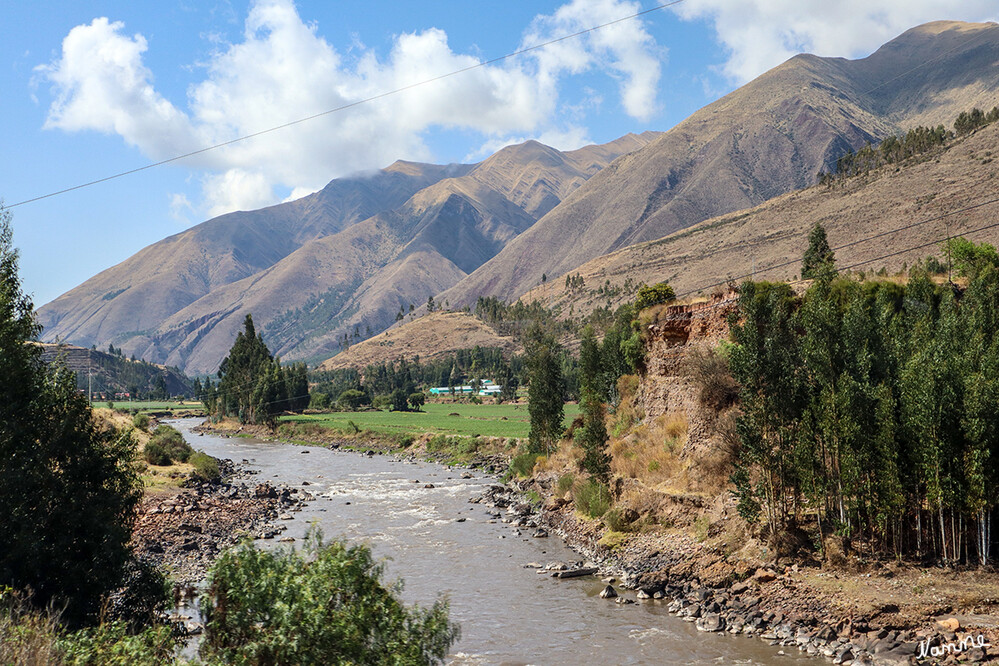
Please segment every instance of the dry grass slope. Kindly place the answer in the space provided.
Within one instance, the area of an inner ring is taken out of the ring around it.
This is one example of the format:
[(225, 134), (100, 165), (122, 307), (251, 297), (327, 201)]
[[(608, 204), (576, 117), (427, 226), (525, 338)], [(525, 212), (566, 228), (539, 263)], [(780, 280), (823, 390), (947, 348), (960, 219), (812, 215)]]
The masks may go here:
[(435, 312), (393, 328), (351, 347), (347, 350), (323, 362), (319, 370), (329, 370), (345, 368), (363, 368), (372, 364), (382, 363), (402, 358), (410, 360), (417, 356), (424, 361), (435, 359), (457, 350), (479, 346), (500, 348), (510, 354), (523, 352), (520, 347), (512, 337), (499, 335), (490, 327), (474, 316), (463, 312)]

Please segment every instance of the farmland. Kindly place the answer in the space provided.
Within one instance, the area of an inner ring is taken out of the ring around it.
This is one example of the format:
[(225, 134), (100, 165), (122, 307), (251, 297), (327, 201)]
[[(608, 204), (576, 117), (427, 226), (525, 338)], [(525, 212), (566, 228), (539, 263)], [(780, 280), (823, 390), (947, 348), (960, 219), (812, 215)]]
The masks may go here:
[[(458, 403), (441, 404), (427, 403), (420, 412), (373, 411), (345, 412), (300, 415), (283, 417), (280, 422), (314, 424), (349, 434), (365, 430), (386, 434), (403, 435), (419, 435), (425, 433), (438, 433), (447, 435), (526, 438), (530, 429), (527, 404), (478, 405)], [(578, 414), (578, 405), (572, 403), (565, 405), (566, 425)]]

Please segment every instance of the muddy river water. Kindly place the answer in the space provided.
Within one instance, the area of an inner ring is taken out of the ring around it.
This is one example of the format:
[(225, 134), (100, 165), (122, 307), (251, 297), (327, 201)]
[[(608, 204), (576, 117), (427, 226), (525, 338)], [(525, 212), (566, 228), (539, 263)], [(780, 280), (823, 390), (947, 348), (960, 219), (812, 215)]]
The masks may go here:
[(287, 534), (299, 542), (311, 524), (317, 523), (327, 537), (340, 536), (368, 544), (377, 558), (386, 560), (388, 580), (403, 579), (405, 602), (429, 605), (442, 593), (450, 597), (452, 619), (461, 624), (461, 639), (453, 648), (450, 663), (457, 665), (491, 664), (817, 664), (815, 660), (787, 654), (752, 637), (701, 633), (690, 623), (668, 614), (663, 603), (648, 601), (623, 606), (597, 596), (604, 584), (596, 578), (557, 580), (524, 567), (526, 563), (582, 559), (554, 537), (541, 539), (514, 535), (515, 528), (487, 516), (488, 507), (468, 502), (497, 479), (474, 471), (471, 479), (461, 479), (462, 472), (434, 464), (397, 461), (390, 457), (274, 443), (250, 439), (200, 436), (190, 430), (198, 420), (173, 421), (193, 446), (213, 456), (248, 461), (248, 468), (260, 471), (251, 481), (302, 487), (318, 497), (287, 523)]

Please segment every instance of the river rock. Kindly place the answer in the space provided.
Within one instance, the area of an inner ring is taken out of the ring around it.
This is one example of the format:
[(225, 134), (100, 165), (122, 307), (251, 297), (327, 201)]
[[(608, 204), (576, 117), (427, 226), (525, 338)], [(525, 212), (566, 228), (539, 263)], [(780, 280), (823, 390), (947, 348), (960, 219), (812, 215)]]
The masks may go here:
[(543, 528), (538, 528), (532, 536), (535, 538), (547, 538), (549, 535), (547, 531)]
[(615, 599), (615, 603), (625, 605), (629, 604), (633, 604), (636, 602), (629, 598), (619, 596)]
[(953, 617), (949, 617), (941, 620), (937, 620), (936, 624), (947, 631), (956, 632), (960, 627), (960, 621)]
[(613, 586), (607, 585), (599, 594), (600, 598), (606, 599), (610, 599), (618, 597), (617, 593)]
[(277, 491), (270, 483), (266, 482), (256, 485), (254, 492), (254, 496), (259, 499), (277, 499)]
[(697, 630), (705, 632), (717, 632), (725, 629), (725, 622), (719, 613), (708, 613), (697, 619), (695, 625)]

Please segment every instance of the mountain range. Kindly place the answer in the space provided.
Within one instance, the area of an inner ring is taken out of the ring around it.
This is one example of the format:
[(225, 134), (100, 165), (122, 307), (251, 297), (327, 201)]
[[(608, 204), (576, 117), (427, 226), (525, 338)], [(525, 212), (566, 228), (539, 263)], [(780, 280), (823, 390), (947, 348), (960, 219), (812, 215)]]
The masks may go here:
[[(129, 354), (180, 367), (190, 373), (212, 372), (227, 351), (244, 315), (251, 311), (270, 348), (285, 358), (317, 360), (334, 355), (343, 345), (374, 336), (425, 303), (429, 297), (452, 308), (473, 304), (479, 295), (512, 299), (602, 256), (671, 235), (707, 220), (745, 209), (811, 185), (844, 153), (916, 125), (950, 124), (960, 111), (995, 105), (999, 86), (999, 25), (934, 22), (911, 29), (866, 58), (857, 60), (799, 55), (701, 110), (667, 132), (629, 135), (608, 144), (563, 153), (533, 141), (505, 148), (478, 164), (440, 166), (399, 162), (378, 172), (334, 180), (320, 192), (290, 203), (216, 218), (152, 245), (47, 304), (38, 312), (46, 340), (59, 339), (86, 346), (114, 344)], [(772, 240), (799, 233), (797, 220), (772, 218), (763, 234), (754, 236), (761, 262)], [(696, 268), (676, 261), (660, 278), (687, 282)], [(725, 265), (699, 264), (700, 277), (732, 271), (732, 249)], [(700, 235), (706, 245), (719, 241), (714, 232)]]

